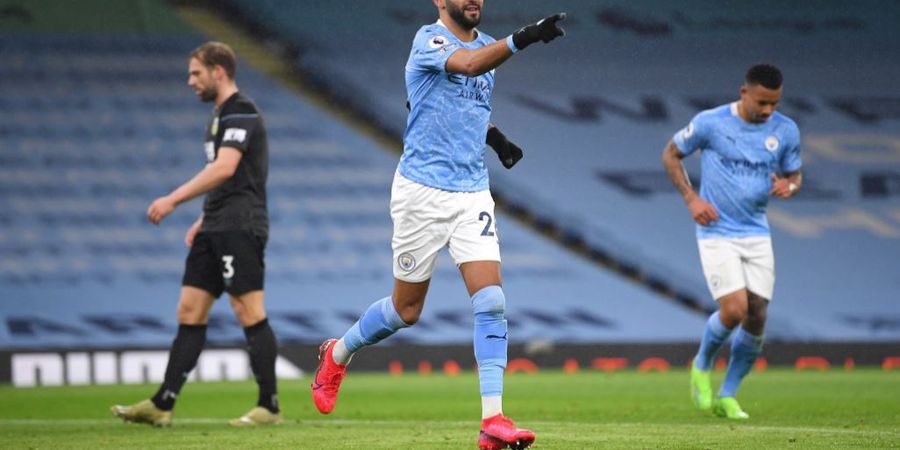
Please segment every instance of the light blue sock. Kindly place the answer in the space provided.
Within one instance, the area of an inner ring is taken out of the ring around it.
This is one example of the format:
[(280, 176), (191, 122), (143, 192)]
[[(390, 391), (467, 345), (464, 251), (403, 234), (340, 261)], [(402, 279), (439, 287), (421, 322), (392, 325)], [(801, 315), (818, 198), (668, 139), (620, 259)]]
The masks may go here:
[(721, 388), (719, 392), (719, 397), (734, 397), (738, 389), (743, 378), (748, 374), (757, 358), (762, 352), (764, 337), (753, 335), (741, 327), (737, 330), (732, 342), (728, 368)]
[(507, 322), (504, 317), (505, 307), (505, 297), (501, 287), (497, 286), (489, 286), (480, 290), (471, 298), (474, 317), (474, 335), (473, 342), (476, 361), (478, 365), (480, 388), (482, 397), (502, 395), (503, 387), (503, 376), (507, 363)]
[(344, 344), (351, 354), (363, 347), (377, 343), (393, 334), (399, 329), (409, 327), (400, 317), (393, 306), (392, 298), (389, 296), (375, 302), (364, 312), (360, 318), (343, 336)]
[(694, 366), (701, 370), (711, 370), (713, 363), (713, 359), (723, 344), (730, 334), (732, 330), (725, 327), (720, 320), (719, 311), (715, 311), (709, 318), (706, 325), (698, 353), (694, 361)]

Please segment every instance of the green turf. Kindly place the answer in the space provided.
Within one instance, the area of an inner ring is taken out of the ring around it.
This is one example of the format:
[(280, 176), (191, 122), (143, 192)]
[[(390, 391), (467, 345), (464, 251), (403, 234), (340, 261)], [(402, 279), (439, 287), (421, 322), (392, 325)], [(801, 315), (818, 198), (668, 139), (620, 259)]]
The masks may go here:
[[(256, 398), (254, 383), (190, 383), (182, 392), (172, 429), (155, 429), (142, 425), (124, 424), (109, 416), (108, 407), (114, 403), (130, 403), (148, 397), (155, 386), (120, 386), (17, 389), (6, 386), (0, 388), (0, 448), (295, 448), (326, 449), (475, 448), (480, 412), (476, 376), (469, 371), (455, 377), (406, 375), (400, 377), (350, 372), (333, 415), (319, 416), (309, 399), (308, 377), (298, 381), (282, 381), (279, 390), (287, 422), (280, 427), (260, 429), (230, 429), (223, 420), (243, 414)], [(872, 369), (851, 371), (807, 372), (772, 370), (751, 374), (738, 396), (751, 419), (745, 422), (728, 421), (693, 409), (688, 393), (688, 375), (684, 370), (665, 373), (636, 373), (631, 371), (609, 374), (585, 371), (573, 375), (546, 371), (536, 375), (517, 374), (506, 377), (505, 411), (523, 426), (533, 428), (539, 437), (534, 449), (609, 448), (744, 448), (751, 449), (774, 448), (900, 448), (900, 373)]]

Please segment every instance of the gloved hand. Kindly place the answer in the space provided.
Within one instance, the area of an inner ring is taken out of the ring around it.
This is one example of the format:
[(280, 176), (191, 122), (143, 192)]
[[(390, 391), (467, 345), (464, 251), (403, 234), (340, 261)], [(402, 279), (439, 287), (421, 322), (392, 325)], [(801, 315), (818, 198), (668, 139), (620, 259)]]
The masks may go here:
[(487, 133), (486, 143), (492, 147), (498, 155), (501, 162), (505, 168), (510, 169), (523, 157), (523, 152), (518, 146), (508, 140), (504, 134), (496, 127), (490, 127)]
[(565, 36), (565, 31), (558, 26), (557, 22), (566, 19), (566, 13), (562, 12), (542, 19), (534, 24), (528, 25), (520, 29), (512, 34), (513, 43), (518, 50), (522, 50), (531, 44), (540, 41), (547, 43), (558, 37)]

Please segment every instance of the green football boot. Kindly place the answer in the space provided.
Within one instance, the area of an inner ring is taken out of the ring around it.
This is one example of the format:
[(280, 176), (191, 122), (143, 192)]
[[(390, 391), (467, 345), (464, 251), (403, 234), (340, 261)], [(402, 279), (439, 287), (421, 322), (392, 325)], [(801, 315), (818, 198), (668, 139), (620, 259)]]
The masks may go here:
[(125, 406), (121, 405), (115, 405), (110, 408), (114, 416), (121, 418), (126, 422), (140, 423), (144, 423), (152, 425), (156, 427), (167, 427), (171, 425), (172, 421), (172, 411), (165, 411), (158, 409), (152, 401), (148, 399), (132, 405)]
[(283, 422), (282, 412), (274, 413), (263, 407), (258, 406), (253, 408), (247, 413), (239, 418), (230, 420), (229, 425), (237, 427), (250, 427), (268, 425), (277, 425)]
[(743, 420), (749, 419), (749, 415), (742, 410), (737, 400), (733, 397), (721, 397), (714, 402), (713, 411), (717, 416), (728, 418), (728, 419)]
[(712, 370), (699, 370), (692, 362), (691, 367), (691, 378), (690, 382), (691, 392), (691, 398), (696, 407), (701, 410), (709, 410), (712, 406), (711, 371)]

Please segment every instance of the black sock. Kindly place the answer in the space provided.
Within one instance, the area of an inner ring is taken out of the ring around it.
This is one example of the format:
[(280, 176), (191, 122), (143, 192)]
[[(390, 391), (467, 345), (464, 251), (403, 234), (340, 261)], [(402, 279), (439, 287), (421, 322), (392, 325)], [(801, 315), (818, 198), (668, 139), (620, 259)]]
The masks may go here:
[(178, 395), (190, 372), (195, 366), (206, 340), (207, 325), (187, 325), (181, 324), (170, 350), (168, 363), (164, 380), (158, 391), (151, 399), (157, 408), (167, 411), (172, 410)]
[(276, 339), (267, 319), (263, 320), (251, 326), (244, 328), (244, 332), (247, 340), (247, 350), (249, 354), (251, 367), (259, 387), (259, 396), (257, 406), (263, 407), (274, 413), (279, 412), (275, 370), (275, 366), (277, 355), (277, 344)]

